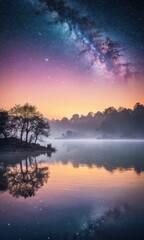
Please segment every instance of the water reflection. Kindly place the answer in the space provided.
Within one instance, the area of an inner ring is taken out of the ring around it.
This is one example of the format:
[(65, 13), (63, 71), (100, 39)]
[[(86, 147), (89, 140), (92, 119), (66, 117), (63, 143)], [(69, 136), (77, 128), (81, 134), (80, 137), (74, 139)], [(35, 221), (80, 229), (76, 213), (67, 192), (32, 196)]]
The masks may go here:
[(23, 197), (25, 198), (35, 196), (36, 191), (37, 191), (45, 184), (43, 183), (47, 183), (49, 176), (48, 167), (43, 167), (39, 164), (37, 162), (36, 157), (30, 157), (32, 156), (28, 157), (24, 160), (20, 160), (19, 162), (20, 163), (13, 166), (7, 166), (6, 162), (2, 162), (0, 166), (0, 191), (4, 191), (8, 190), (11, 195), (16, 198)]
[(7, 191), (8, 187), (8, 182), (7, 173), (7, 169), (2, 163), (0, 166), (0, 191), (2, 192)]
[(144, 141), (86, 141), (82, 142), (78, 141), (77, 142), (71, 141), (64, 141), (61, 143), (54, 143), (58, 145), (59, 153), (54, 156), (55, 161), (60, 162), (64, 164), (71, 162), (74, 167), (78, 167), (81, 165), (85, 165), (89, 167), (103, 167), (107, 170), (111, 172), (117, 169), (124, 171), (130, 169), (134, 169), (137, 174), (138, 174), (144, 171)]
[[(112, 236), (110, 236), (110, 231), (108, 234), (107, 227), (113, 227), (113, 225), (121, 219), (130, 209), (128, 205), (126, 204), (122, 204), (112, 209), (110, 209), (106, 211), (100, 216), (97, 217), (97, 219), (94, 219), (87, 223), (87, 224), (81, 232), (76, 233), (73, 239), (85, 239), (83, 240), (89, 239), (111, 239)], [(120, 236), (116, 238), (121, 240)], [(109, 235), (109, 238), (108, 237)]]
[[(91, 168), (96, 166), (97, 167), (103, 167), (107, 170), (111, 172), (115, 170), (126, 171), (124, 170), (134, 169), (137, 174), (139, 174), (144, 171), (144, 141), (90, 141), (86, 142), (86, 141), (82, 142), (78, 141), (54, 141), (53, 145), (54, 145), (57, 150), (57, 152), (52, 156), (48, 154), (41, 155), (39, 156), (35, 156), (38, 162), (47, 162), (51, 163), (55, 162), (59, 162), (65, 165), (71, 162), (74, 167), (78, 167), (84, 165)], [(30, 158), (26, 155), (20, 154), (12, 154), (0, 155), (0, 163), (2, 162), (8, 165), (13, 165), (20, 162), (20, 158)]]
[(0, 238), (7, 240), (11, 239), (34, 240), (46, 239), (59, 240), (92, 240), (96, 239), (101, 240), (113, 240), (117, 239), (130, 240), (135, 239), (144, 240), (144, 232), (143, 228), (144, 224), (144, 193), (143, 189), (144, 183), (144, 142), (80, 142), (63, 142), (52, 143), (58, 150), (52, 157), (46, 155), (32, 156), (17, 153), (0, 155), (0, 189), (1, 193), (0, 198)]
[[(103, 212), (100, 214), (96, 214), (98, 215), (94, 218), (86, 222), (81, 226), (81, 230), (76, 232), (77, 233), (67, 233), (69, 232), (58, 234), (58, 233), (51, 235), (50, 235), (49, 239), (53, 239), (70, 240), (68, 239), (75, 240), (97, 240), (95, 239), (101, 240), (108, 239), (112, 240), (116, 239), (135, 239), (133, 233), (133, 232), (128, 231), (128, 228), (125, 229), (125, 232), (120, 233), (122, 232), (119, 231), (122, 226), (122, 220), (125, 216), (125, 215), (129, 213), (131, 209), (130, 208), (128, 204), (120, 204), (120, 205)], [(137, 233), (137, 237), (141, 237), (143, 233)], [(124, 237), (125, 234), (125, 238)]]

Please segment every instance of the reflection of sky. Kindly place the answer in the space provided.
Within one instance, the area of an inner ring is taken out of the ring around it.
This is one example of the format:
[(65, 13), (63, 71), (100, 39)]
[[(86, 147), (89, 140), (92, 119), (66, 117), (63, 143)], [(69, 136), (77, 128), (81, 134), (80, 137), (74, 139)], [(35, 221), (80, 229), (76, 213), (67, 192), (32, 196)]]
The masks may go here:
[[(63, 161), (65, 158), (64, 152), (57, 151), (50, 159), (43, 155), (39, 156), (36, 161), (42, 166), (48, 166), (50, 174), (48, 181), (42, 188), (37, 191), (35, 197), (25, 199), (21, 198), (16, 199), (14, 198), (6, 192), (1, 195), (0, 202), (1, 210), (0, 221), (4, 231), (8, 233), (8, 235), (15, 236), (15, 231), (17, 231), (18, 237), (25, 236), (34, 236), (35, 232), (41, 235), (43, 231), (44, 236), (51, 232), (64, 231), (79, 232), (84, 231), (92, 221), (96, 229), (99, 225), (99, 229), (107, 228), (109, 226), (111, 230), (121, 226), (121, 231), (125, 232), (125, 226), (130, 227), (134, 224), (136, 218), (138, 223), (143, 220), (141, 215), (144, 211), (143, 203), (144, 199), (143, 189), (144, 179), (144, 172), (138, 175), (133, 168), (133, 164), (135, 164), (132, 159), (130, 168), (124, 165), (123, 164), (126, 160), (129, 162), (131, 158), (130, 149), (131, 144), (134, 150), (133, 154), (136, 150), (140, 151), (140, 145), (130, 143), (128, 153), (124, 147), (126, 158), (123, 163), (123, 155), (120, 156), (122, 161), (123, 170), (122, 172), (120, 166), (112, 172), (105, 169), (102, 162), (108, 159), (107, 164), (109, 165), (110, 157), (109, 159), (110, 153), (108, 155), (109, 144), (105, 144), (106, 151), (100, 160), (101, 162), (101, 166), (93, 165), (93, 167), (89, 167), (86, 163), (82, 164), (85, 154), (83, 144), (76, 148), (74, 144), (71, 143), (69, 147), (65, 145), (67, 152), (65, 152), (68, 162)], [(91, 153), (87, 159), (87, 163), (93, 159), (93, 155), (96, 157), (95, 145), (88, 144)], [(115, 155), (115, 151), (122, 148), (113, 146), (113, 151), (111, 151), (111, 156)], [(73, 167), (72, 163), (79, 160), (80, 165)], [(137, 163), (141, 159), (140, 152), (137, 156)], [(103, 148), (96, 147), (97, 151), (98, 152), (102, 151)], [(119, 162), (115, 162), (115, 168), (118, 163)], [(135, 229), (135, 226), (132, 231), (135, 231), (137, 224)]]

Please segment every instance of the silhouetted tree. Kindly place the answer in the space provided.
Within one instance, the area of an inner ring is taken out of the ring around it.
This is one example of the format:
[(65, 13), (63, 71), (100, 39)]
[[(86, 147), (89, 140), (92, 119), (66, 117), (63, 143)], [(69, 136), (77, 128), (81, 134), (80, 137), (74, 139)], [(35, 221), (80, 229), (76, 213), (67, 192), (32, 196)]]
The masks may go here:
[(66, 126), (70, 123), (69, 122), (68, 118), (64, 117), (63, 119), (62, 117), (61, 123), (64, 125), (62, 126)]
[(13, 125), (11, 120), (7, 111), (3, 110), (0, 110), (0, 137), (2, 137), (6, 138), (11, 135), (14, 127), (14, 125)]
[(141, 137), (144, 136), (144, 105), (140, 104), (141, 103), (136, 103), (133, 110), (132, 114), (133, 130), (136, 136), (137, 135)]
[[(28, 142), (30, 133), (34, 135), (32, 136), (35, 137), (35, 142), (36, 142), (39, 136), (42, 135), (46, 136), (47, 137), (49, 136), (50, 128), (50, 127), (47, 121), (44, 120), (42, 115), (41, 113), (37, 111), (37, 107), (27, 103), (22, 106), (20, 105), (16, 105), (12, 108), (10, 110), (10, 114), (12, 115), (15, 122), (16, 127), (20, 133), (20, 139), (23, 140), (23, 136), (25, 133), (25, 141)], [(30, 142), (32, 139), (32, 137), (30, 137)]]
[(40, 136), (49, 137), (50, 133), (50, 126), (47, 120), (45, 120), (41, 118), (37, 118), (34, 123), (33, 135), (32, 135), (35, 140), (35, 144)]
[(73, 114), (72, 119), (71, 117), (71, 122), (75, 122), (79, 119), (79, 115), (77, 114)]
[[(78, 114), (74, 114), (70, 120), (67, 119), (65, 125), (65, 121), (61, 120), (62, 121), (58, 121), (58, 125), (57, 126), (57, 121), (55, 121), (55, 127), (57, 127), (61, 128), (67, 132), (68, 129), (71, 129), (72, 132), (77, 132), (77, 137), (80, 136), (87, 136), (85, 135), (86, 133), (88, 137), (89, 136), (104, 138), (143, 138), (144, 136), (144, 105), (139, 103), (136, 103), (133, 109), (134, 110), (130, 109), (121, 107), (117, 110), (113, 107), (110, 107), (106, 109), (102, 112), (98, 112), (94, 113), (90, 112), (85, 117), (84, 115), (80, 116)], [(64, 134), (64, 136), (71, 137), (70, 135)]]

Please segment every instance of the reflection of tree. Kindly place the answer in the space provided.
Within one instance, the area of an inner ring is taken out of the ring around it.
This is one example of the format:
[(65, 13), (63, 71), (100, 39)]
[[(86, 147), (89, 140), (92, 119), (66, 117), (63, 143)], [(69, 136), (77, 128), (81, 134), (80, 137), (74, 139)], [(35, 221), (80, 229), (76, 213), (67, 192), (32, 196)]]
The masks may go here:
[(0, 190), (5, 191), (8, 189), (11, 195), (12, 194), (15, 198), (23, 197), (25, 198), (35, 196), (36, 191), (42, 187), (47, 181), (49, 176), (48, 167), (39, 166), (36, 161), (36, 158), (32, 159), (31, 157), (23, 161), (20, 161), (20, 168), (17, 164), (15, 167), (5, 168), (3, 168), (0, 172), (0, 180), (2, 180), (0, 186)]
[(8, 187), (7, 184), (8, 184), (7, 177), (7, 168), (5, 168), (5, 167), (2, 163), (0, 166), (0, 190), (1, 192), (6, 191)]
[(62, 156), (57, 155), (55, 158), (57, 162), (60, 162), (65, 165), (71, 162), (73, 166), (77, 168), (81, 166), (82, 165), (84, 165), (90, 168), (95, 167), (102, 168), (102, 167), (106, 169), (107, 171), (112, 172), (116, 170), (123, 171), (132, 169), (138, 174), (144, 172), (144, 142), (122, 141), (123, 142), (115, 141), (96, 141), (90, 142), (89, 140), (85, 142), (77, 142), (79, 141), (74, 142), (68, 141), (69, 142), (64, 142), (63, 148), (65, 152), (64, 152)]

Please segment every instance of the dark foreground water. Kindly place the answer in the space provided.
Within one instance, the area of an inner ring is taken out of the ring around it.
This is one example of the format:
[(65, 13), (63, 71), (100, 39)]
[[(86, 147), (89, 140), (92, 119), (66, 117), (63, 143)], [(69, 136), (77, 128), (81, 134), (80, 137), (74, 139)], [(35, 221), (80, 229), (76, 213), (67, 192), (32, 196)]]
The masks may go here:
[(55, 240), (87, 240), (91, 239), (102, 240), (130, 240), (144, 240), (144, 142), (134, 141), (70, 141), (56, 141), (52, 144), (59, 150), (52, 156), (43, 155), (35, 156), (28, 156), (25, 154), (0, 154), (0, 240), (44, 240), (48, 239)]

